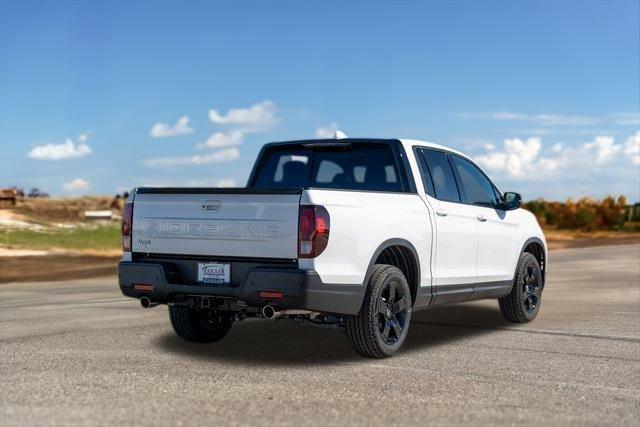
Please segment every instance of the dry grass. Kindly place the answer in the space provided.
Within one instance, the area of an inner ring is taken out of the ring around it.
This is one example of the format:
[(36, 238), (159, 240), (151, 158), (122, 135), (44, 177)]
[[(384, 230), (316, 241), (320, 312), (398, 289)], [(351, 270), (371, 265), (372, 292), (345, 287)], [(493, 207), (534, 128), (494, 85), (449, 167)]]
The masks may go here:
[(636, 232), (610, 231), (592, 231), (552, 230), (546, 229), (544, 232), (550, 250), (578, 247), (624, 244), (635, 243), (640, 243), (640, 233)]

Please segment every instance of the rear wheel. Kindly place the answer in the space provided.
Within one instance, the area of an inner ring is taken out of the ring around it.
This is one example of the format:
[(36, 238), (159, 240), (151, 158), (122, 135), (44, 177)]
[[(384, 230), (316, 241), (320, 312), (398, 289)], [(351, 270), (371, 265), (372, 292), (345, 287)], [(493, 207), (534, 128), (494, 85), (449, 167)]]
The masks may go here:
[(505, 319), (515, 323), (525, 323), (533, 320), (536, 316), (539, 310), (541, 302), (542, 283), (542, 275), (539, 263), (535, 256), (530, 253), (523, 253), (520, 258), (513, 286), (510, 294), (505, 297), (498, 300), (501, 314)]
[(232, 325), (233, 321), (224, 318), (212, 311), (206, 310), (197, 310), (184, 306), (173, 305), (169, 307), (169, 314), (172, 326), (177, 335), (183, 339), (190, 342), (205, 343), (215, 342), (223, 338), (229, 331)]
[(402, 345), (406, 337), (411, 319), (411, 293), (406, 279), (402, 272), (394, 266), (382, 264), (375, 264), (371, 275), (363, 304), (358, 315), (349, 317), (346, 322), (346, 332), (350, 343), (356, 351), (364, 356), (374, 358), (382, 358), (394, 355)]

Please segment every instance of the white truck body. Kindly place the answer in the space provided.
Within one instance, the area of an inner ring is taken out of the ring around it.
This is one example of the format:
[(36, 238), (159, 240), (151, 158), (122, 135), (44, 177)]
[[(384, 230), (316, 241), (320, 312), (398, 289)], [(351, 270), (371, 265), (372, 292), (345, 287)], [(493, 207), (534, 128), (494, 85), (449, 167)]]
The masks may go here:
[[(136, 283), (152, 282), (150, 298), (169, 303), (202, 294), (236, 300), (240, 307), (275, 303), (255, 297), (266, 289), (293, 298), (274, 302), (285, 308), (354, 315), (360, 311), (374, 264), (392, 264), (400, 269), (409, 283), (413, 310), (423, 309), (435, 304), (486, 298), (505, 298), (512, 290), (520, 259), (525, 252), (534, 254), (543, 279), (548, 264), (545, 238), (534, 216), (519, 207), (519, 198), (513, 206), (477, 165), (463, 154), (432, 143), (414, 140), (347, 140), (336, 142), (328, 140), (279, 143), (265, 146), (256, 163), (247, 189), (201, 189), (151, 188), (133, 189), (129, 201), (133, 213), (128, 225), (130, 246), (124, 251), (120, 269), (120, 286), (126, 296), (144, 297), (146, 291), (136, 291)], [(303, 207), (323, 209), (310, 217), (316, 221), (326, 213), (326, 236), (323, 247), (309, 256), (303, 254)], [(194, 272), (206, 262), (218, 262), (227, 265), (230, 282), (221, 287), (201, 286)], [(297, 188), (264, 188), (263, 175), (269, 175), (271, 184), (279, 184), (286, 173), (302, 182), (292, 181)], [(395, 158), (389, 157), (375, 169), (367, 166), (367, 157), (378, 157), (380, 146), (392, 151)], [(469, 202), (483, 197), (483, 190), (491, 201)], [(309, 181), (315, 172), (315, 186)], [(322, 172), (324, 166), (334, 172)]]

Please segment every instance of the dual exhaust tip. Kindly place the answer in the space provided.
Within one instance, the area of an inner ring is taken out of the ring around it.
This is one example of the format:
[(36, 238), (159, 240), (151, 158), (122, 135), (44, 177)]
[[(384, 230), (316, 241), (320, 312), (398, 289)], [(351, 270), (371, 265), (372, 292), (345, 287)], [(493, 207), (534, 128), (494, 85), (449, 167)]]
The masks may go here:
[(156, 306), (159, 304), (153, 302), (147, 297), (142, 297), (140, 300), (141, 306), (144, 308), (151, 308)]
[(269, 305), (265, 305), (262, 309), (262, 314), (264, 318), (270, 320), (274, 320), (286, 315), (289, 316), (305, 316), (316, 317), (321, 313), (315, 311), (298, 309), (289, 309), (277, 311), (273, 306)]
[[(265, 305), (262, 309), (262, 314), (265, 319), (273, 320), (278, 318), (284, 315), (309, 315), (314, 316), (319, 314), (319, 313), (307, 310), (285, 310), (277, 311), (273, 306), (269, 305)], [(140, 303), (142, 307), (146, 309), (154, 307), (158, 305), (158, 303), (151, 301), (147, 296), (140, 298)]]
[(269, 305), (265, 305), (262, 309), (262, 313), (263, 317), (270, 320), (274, 319), (279, 316), (278, 315), (279, 311), (278, 313), (273, 306)]

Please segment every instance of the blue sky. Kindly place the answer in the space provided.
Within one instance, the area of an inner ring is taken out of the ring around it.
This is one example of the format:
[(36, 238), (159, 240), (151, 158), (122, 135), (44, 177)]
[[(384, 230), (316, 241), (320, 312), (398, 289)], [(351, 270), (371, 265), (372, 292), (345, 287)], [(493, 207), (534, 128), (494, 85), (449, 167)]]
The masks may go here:
[(265, 142), (314, 137), (338, 128), (355, 137), (408, 137), (428, 140), (457, 148), (476, 158), (502, 188), (522, 192), (526, 199), (542, 196), (553, 199), (623, 193), (633, 200), (639, 200), (640, 150), (640, 1), (450, 1), (367, 3), (363, 2), (37, 1), (0, 0), (0, 186), (39, 187), (55, 195), (106, 194), (139, 185), (243, 185), (260, 146)]

